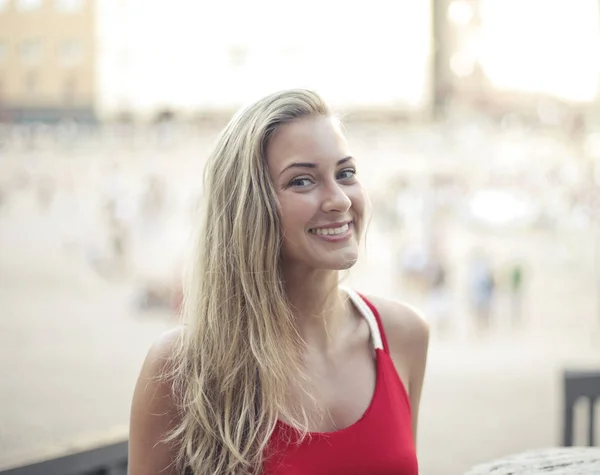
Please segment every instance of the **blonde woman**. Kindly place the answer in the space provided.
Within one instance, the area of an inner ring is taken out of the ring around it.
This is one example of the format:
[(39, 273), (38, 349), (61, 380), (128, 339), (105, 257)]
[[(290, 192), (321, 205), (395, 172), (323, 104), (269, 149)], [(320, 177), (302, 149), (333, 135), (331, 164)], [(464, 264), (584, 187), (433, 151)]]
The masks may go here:
[(418, 412), (428, 345), (428, 326), (414, 311), (397, 302), (362, 295), (339, 287), (339, 271), (352, 267), (357, 260), (361, 233), (364, 229), (366, 196), (357, 176), (358, 158), (353, 157), (338, 121), (320, 97), (309, 90), (291, 90), (270, 95), (246, 108), (233, 118), (221, 134), (205, 170), (205, 207), (192, 276), (184, 291), (183, 313), (187, 323), (159, 337), (148, 353), (134, 393), (130, 429), (129, 475), (196, 474), (416, 475), (418, 471), (415, 444)]

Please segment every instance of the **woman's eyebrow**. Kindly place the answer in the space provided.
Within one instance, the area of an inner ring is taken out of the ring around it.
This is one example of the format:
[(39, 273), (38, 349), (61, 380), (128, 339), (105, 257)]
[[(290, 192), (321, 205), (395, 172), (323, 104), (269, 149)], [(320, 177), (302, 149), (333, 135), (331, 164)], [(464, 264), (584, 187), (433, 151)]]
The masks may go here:
[[(284, 173), (286, 171), (291, 168), (308, 168), (313, 169), (318, 167), (319, 166), (315, 163), (309, 162), (295, 162), (290, 164), (281, 171), (280, 175)], [(342, 164), (347, 162), (353, 158), (352, 156), (347, 156), (337, 161), (336, 166), (338, 166)]]

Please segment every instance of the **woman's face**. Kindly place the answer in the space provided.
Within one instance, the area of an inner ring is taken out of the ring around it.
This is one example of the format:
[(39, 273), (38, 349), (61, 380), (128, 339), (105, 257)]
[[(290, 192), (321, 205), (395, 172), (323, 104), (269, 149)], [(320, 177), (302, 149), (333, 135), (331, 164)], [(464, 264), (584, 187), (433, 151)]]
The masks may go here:
[(365, 193), (356, 176), (356, 164), (338, 122), (333, 118), (325, 116), (316, 116), (296, 120), (281, 127), (272, 138), (267, 148), (267, 161), (271, 178), (279, 201), (283, 235), (282, 259), (288, 265), (298, 265), (309, 268), (338, 270), (350, 268), (358, 259), (359, 234), (365, 209)]

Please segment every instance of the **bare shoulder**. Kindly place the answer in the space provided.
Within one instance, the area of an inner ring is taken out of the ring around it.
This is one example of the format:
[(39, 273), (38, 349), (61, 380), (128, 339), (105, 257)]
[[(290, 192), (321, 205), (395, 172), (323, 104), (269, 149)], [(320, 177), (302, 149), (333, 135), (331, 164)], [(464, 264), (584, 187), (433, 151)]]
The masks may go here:
[(167, 330), (157, 337), (149, 349), (139, 374), (134, 394), (133, 409), (139, 409), (143, 410), (149, 405), (156, 407), (156, 405), (163, 405), (165, 409), (172, 402), (171, 385), (168, 377), (166, 377), (170, 368), (170, 362), (177, 346), (183, 334), (183, 327), (177, 327)]
[(422, 351), (427, 348), (429, 339), (429, 325), (421, 314), (414, 308), (398, 301), (374, 296), (366, 296), (371, 301), (379, 313), (391, 350), (394, 351), (402, 348), (417, 351)]
[(157, 337), (150, 347), (148, 352), (142, 369), (142, 373), (146, 370), (149, 376), (158, 376), (164, 373), (166, 366), (171, 359), (178, 344), (184, 332), (184, 326), (177, 326), (164, 332)]
[(176, 327), (165, 332), (158, 337), (151, 346), (146, 356), (138, 377), (133, 396), (130, 418), (129, 457), (129, 474), (133, 475), (159, 472), (167, 474), (175, 473), (173, 465), (175, 453), (172, 447), (162, 442), (175, 425), (179, 416), (173, 396), (172, 384), (167, 375), (169, 364), (180, 339), (183, 334), (183, 327)]

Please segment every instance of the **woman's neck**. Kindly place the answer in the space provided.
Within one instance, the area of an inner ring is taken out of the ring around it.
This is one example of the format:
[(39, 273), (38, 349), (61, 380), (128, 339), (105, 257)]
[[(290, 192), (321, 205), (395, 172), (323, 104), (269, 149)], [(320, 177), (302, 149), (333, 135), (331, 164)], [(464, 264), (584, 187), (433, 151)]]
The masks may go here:
[(347, 302), (338, 289), (339, 278), (338, 271), (324, 270), (313, 270), (304, 272), (287, 272), (285, 276), (285, 285), (288, 297), (295, 317), (298, 330), (301, 336), (310, 348), (326, 351), (331, 346), (340, 330), (349, 322), (351, 316), (347, 306)]

